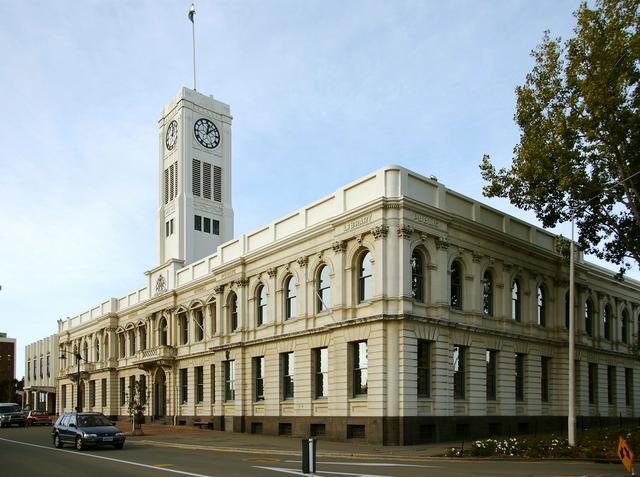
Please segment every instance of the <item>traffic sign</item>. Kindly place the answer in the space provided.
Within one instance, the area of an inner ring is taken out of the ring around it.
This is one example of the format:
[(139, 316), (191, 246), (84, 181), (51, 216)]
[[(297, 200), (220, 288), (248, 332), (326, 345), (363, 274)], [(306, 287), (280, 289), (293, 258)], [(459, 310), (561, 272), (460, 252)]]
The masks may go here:
[(619, 443), (617, 451), (618, 455), (620, 459), (627, 471), (632, 472), (633, 464), (634, 460), (634, 456), (633, 452), (630, 447), (621, 435), (619, 438)]

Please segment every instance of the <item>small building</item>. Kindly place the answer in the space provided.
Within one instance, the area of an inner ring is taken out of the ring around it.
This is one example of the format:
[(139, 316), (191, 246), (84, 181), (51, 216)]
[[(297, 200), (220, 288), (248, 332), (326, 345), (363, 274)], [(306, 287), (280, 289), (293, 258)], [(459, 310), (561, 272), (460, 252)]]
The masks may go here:
[(15, 361), (16, 339), (8, 337), (6, 332), (0, 332), (0, 378), (11, 380), (16, 379)]
[(28, 409), (46, 411), (50, 413), (56, 413), (56, 379), (58, 372), (59, 350), (57, 333), (25, 346), (25, 364), (23, 398), (23, 408)]

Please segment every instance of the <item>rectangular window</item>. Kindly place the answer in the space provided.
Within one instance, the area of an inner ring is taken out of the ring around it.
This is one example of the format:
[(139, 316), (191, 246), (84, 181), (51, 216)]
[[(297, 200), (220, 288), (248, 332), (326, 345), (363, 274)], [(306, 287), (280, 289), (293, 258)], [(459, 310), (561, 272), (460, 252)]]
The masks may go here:
[(165, 224), (165, 236), (168, 237), (169, 237), (170, 233), (170, 223), (168, 220)]
[(126, 402), (125, 377), (121, 377), (119, 380), (120, 402), (120, 406), (124, 406)]
[(315, 399), (326, 399), (328, 396), (328, 348), (324, 347), (314, 349), (315, 373)]
[(48, 353), (46, 357), (46, 373), (47, 377), (49, 377), (51, 376), (50, 371), (50, 367), (51, 357), (49, 353)]
[(550, 365), (550, 359), (552, 358), (542, 356), (541, 359), (541, 402), (549, 402), (549, 387)]
[(140, 375), (139, 380), (139, 397), (142, 403), (142, 404), (146, 404), (147, 398), (147, 390), (146, 379), (146, 375), (142, 374), (144, 375)]
[(203, 162), (203, 198), (211, 200), (211, 164)]
[(67, 389), (66, 385), (62, 385), (61, 388), (61, 405), (63, 409), (66, 408), (67, 402)]
[(215, 385), (216, 380), (215, 371), (215, 365), (211, 365), (210, 368), (210, 377), (211, 381), (210, 386), (211, 398), (211, 402), (214, 403), (216, 402)]
[(264, 387), (265, 365), (265, 359), (263, 355), (259, 357), (254, 357), (253, 361), (254, 363), (254, 373), (255, 379), (254, 383), (255, 389), (255, 393), (254, 397), (255, 401), (260, 401), (264, 400)]
[(199, 367), (195, 367), (195, 381), (196, 385), (195, 389), (196, 403), (202, 403), (204, 400), (204, 372), (202, 366), (197, 366)]
[(417, 345), (417, 389), (418, 397), (425, 398), (430, 398), (431, 365), (431, 342), (424, 340), (418, 340)]
[(27, 363), (27, 379), (31, 379), (31, 367), (30, 360), (28, 360)]
[(221, 202), (222, 190), (221, 184), (222, 180), (222, 172), (221, 167), (217, 166), (213, 166), (214, 172), (213, 185), (214, 189), (213, 194), (213, 200), (218, 201), (216, 202)]
[(453, 357), (454, 391), (454, 399), (460, 400), (465, 399), (465, 348), (458, 345), (453, 345)]
[(212, 232), (211, 231), (211, 219), (207, 217), (203, 217), (203, 232), (208, 233)]
[(89, 383), (89, 405), (91, 408), (95, 407), (95, 401), (96, 395), (95, 397), (96, 385), (96, 381), (94, 380), (90, 380)]
[(180, 370), (180, 378), (179, 376), (180, 384), (180, 400), (181, 404), (186, 404), (188, 401), (188, 375), (187, 373), (188, 371), (185, 367)]
[(626, 406), (631, 406), (633, 402), (633, 369), (629, 368), (625, 368), (625, 402)]
[(515, 353), (515, 397), (516, 401), (524, 401), (524, 359), (525, 355), (520, 353)]
[(174, 232), (174, 219), (172, 219), (174, 218), (170, 219), (169, 224), (170, 222), (170, 234), (171, 236)]
[(235, 401), (235, 361), (225, 361), (225, 401)]
[(40, 356), (39, 361), (40, 378), (43, 378), (44, 376), (43, 358), (43, 356)]
[(287, 353), (282, 353), (281, 356), (282, 393), (282, 400), (293, 399), (294, 395), (294, 369), (295, 365), (293, 352), (289, 352)]
[(616, 366), (607, 366), (607, 399), (609, 405), (614, 405), (616, 401)]
[(219, 227), (219, 221), (214, 219), (212, 219), (212, 232), (214, 235), (218, 235), (220, 234)]
[(352, 393), (354, 397), (361, 396), (366, 396), (368, 392), (368, 350), (367, 341), (360, 341), (352, 344), (353, 360), (353, 376), (352, 380), (353, 386), (353, 391)]
[(106, 407), (107, 405), (107, 381), (104, 377), (101, 381), (101, 403), (102, 407)]
[(195, 196), (201, 196), (201, 161), (196, 159), (192, 159), (192, 194)]
[(198, 215), (194, 215), (194, 229), (197, 231), (201, 231), (202, 229), (202, 217)]
[(487, 401), (495, 401), (497, 397), (497, 351), (493, 350), (486, 350), (485, 359), (486, 357), (486, 397)]
[(589, 404), (595, 404), (597, 401), (597, 363), (588, 363), (588, 394)]

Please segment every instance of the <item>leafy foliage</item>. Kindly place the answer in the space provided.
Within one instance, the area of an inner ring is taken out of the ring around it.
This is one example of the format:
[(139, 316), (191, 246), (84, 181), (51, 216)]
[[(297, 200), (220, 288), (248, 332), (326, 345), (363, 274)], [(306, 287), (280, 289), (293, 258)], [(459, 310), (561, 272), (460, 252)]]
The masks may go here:
[(519, 208), (533, 211), (546, 228), (575, 218), (579, 233), (579, 242), (583, 250), (621, 266), (621, 271), (630, 267), (629, 259), (640, 265), (640, 34), (640, 0), (597, 0), (592, 10), (584, 2), (574, 14), (576, 18), (575, 36), (563, 43), (561, 38), (553, 38), (546, 31), (541, 44), (531, 52), (536, 64), (526, 78), (525, 84), (516, 88), (517, 101), (515, 119), (521, 131), (519, 143), (515, 147), (511, 167), (497, 170), (486, 154), (480, 165), (482, 177), (488, 182), (483, 191), (486, 197), (503, 197)]

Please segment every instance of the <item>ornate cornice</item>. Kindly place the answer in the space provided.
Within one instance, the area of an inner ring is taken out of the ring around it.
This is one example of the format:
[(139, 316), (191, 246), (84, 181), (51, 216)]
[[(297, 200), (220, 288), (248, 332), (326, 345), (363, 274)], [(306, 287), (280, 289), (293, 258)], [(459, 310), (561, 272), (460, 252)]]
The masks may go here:
[(221, 295), (224, 291), (225, 285), (221, 284), (214, 287), (214, 292), (219, 295)]
[(249, 279), (245, 278), (241, 278), (234, 281), (234, 283), (239, 287), (246, 287), (249, 283)]

